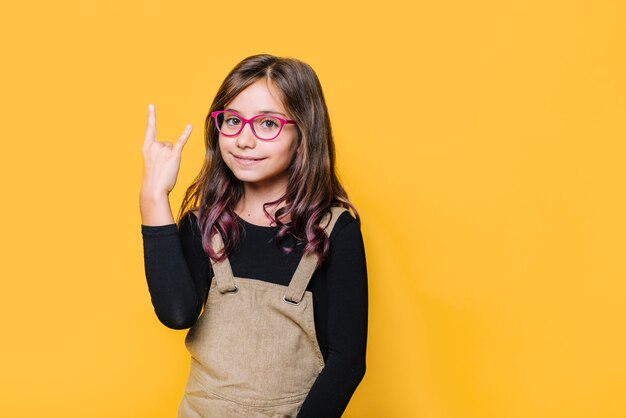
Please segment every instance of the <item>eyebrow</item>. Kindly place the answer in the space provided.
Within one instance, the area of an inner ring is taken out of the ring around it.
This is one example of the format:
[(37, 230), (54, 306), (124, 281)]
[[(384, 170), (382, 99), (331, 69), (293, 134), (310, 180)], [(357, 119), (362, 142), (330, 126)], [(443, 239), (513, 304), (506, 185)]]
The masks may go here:
[[(261, 114), (277, 114), (286, 118), (288, 117), (284, 114), (280, 112), (269, 110), (262, 110), (258, 113)], [(228, 109), (223, 109), (226, 110), (231, 111), (241, 114), (239, 113), (242, 113), (237, 110), (232, 108), (226, 108)]]

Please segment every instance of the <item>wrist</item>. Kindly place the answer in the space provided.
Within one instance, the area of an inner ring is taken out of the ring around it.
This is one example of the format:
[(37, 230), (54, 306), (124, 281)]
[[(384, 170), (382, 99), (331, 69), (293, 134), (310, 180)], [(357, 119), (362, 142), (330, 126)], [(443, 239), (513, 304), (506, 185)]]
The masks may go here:
[(147, 187), (142, 187), (140, 193), (140, 201), (142, 202), (149, 203), (160, 202), (164, 200), (169, 200), (169, 192), (161, 190), (155, 190), (151, 188)]

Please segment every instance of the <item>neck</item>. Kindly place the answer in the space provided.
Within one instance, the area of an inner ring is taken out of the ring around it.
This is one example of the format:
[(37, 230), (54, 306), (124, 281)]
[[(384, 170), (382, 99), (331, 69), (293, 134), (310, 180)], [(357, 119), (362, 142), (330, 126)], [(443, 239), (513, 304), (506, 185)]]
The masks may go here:
[[(255, 224), (268, 226), (273, 225), (272, 220), (265, 214), (263, 204), (276, 200), (282, 196), (286, 189), (286, 184), (282, 184), (264, 185), (262, 186), (249, 183), (244, 183), (244, 195), (236, 206), (235, 211), (240, 217), (251, 223)], [(266, 211), (274, 218), (276, 210), (284, 206), (284, 202), (277, 205), (268, 206)], [(283, 223), (289, 220), (282, 218)]]

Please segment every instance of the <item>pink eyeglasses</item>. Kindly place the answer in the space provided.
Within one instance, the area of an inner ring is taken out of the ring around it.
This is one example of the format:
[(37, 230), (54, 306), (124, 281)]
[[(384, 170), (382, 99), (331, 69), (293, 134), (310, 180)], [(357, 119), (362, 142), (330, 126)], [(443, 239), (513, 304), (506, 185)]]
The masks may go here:
[(270, 114), (265, 114), (257, 115), (248, 120), (234, 111), (227, 110), (213, 111), (210, 115), (214, 118), (218, 131), (222, 134), (229, 137), (233, 137), (238, 135), (246, 124), (250, 124), (253, 133), (258, 139), (267, 141), (275, 139), (281, 132), (284, 124), (296, 124), (296, 121), (286, 119)]

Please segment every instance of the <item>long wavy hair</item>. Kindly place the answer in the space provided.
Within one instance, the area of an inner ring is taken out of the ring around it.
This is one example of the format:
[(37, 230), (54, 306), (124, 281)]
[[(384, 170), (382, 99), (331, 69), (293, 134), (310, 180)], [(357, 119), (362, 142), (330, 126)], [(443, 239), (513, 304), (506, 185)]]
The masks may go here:
[[(198, 210), (198, 225), (202, 235), (202, 246), (211, 259), (219, 261), (227, 257), (240, 241), (240, 230), (234, 209), (244, 193), (243, 183), (235, 177), (222, 159), (218, 143), (219, 133), (210, 112), (224, 109), (240, 93), (250, 85), (260, 79), (270, 79), (281, 94), (282, 102), (292, 119), (296, 121), (298, 132), (293, 160), (288, 168), (288, 183), (285, 193), (276, 200), (264, 203), (263, 210), (278, 228), (275, 238), (285, 253), (293, 251), (297, 243), (306, 242), (304, 253), (317, 253), (320, 265), (326, 258), (329, 250), (329, 238), (318, 224), (325, 213), (333, 206), (341, 206), (352, 210), (359, 223), (360, 218), (337, 177), (335, 170), (335, 151), (329, 116), (320, 82), (313, 69), (307, 64), (296, 59), (260, 54), (246, 58), (234, 67), (224, 80), (215, 97), (205, 120), (205, 135), (206, 157), (200, 172), (186, 192), (178, 216), (178, 223), (189, 210)], [(224, 241), (223, 251), (215, 252), (211, 245), (211, 238), (216, 233), (220, 233)], [(281, 206), (273, 216), (268, 212), (267, 206)], [(282, 244), (288, 236), (294, 239), (289, 246)], [(281, 221), (288, 216), (292, 221), (287, 223)]]

